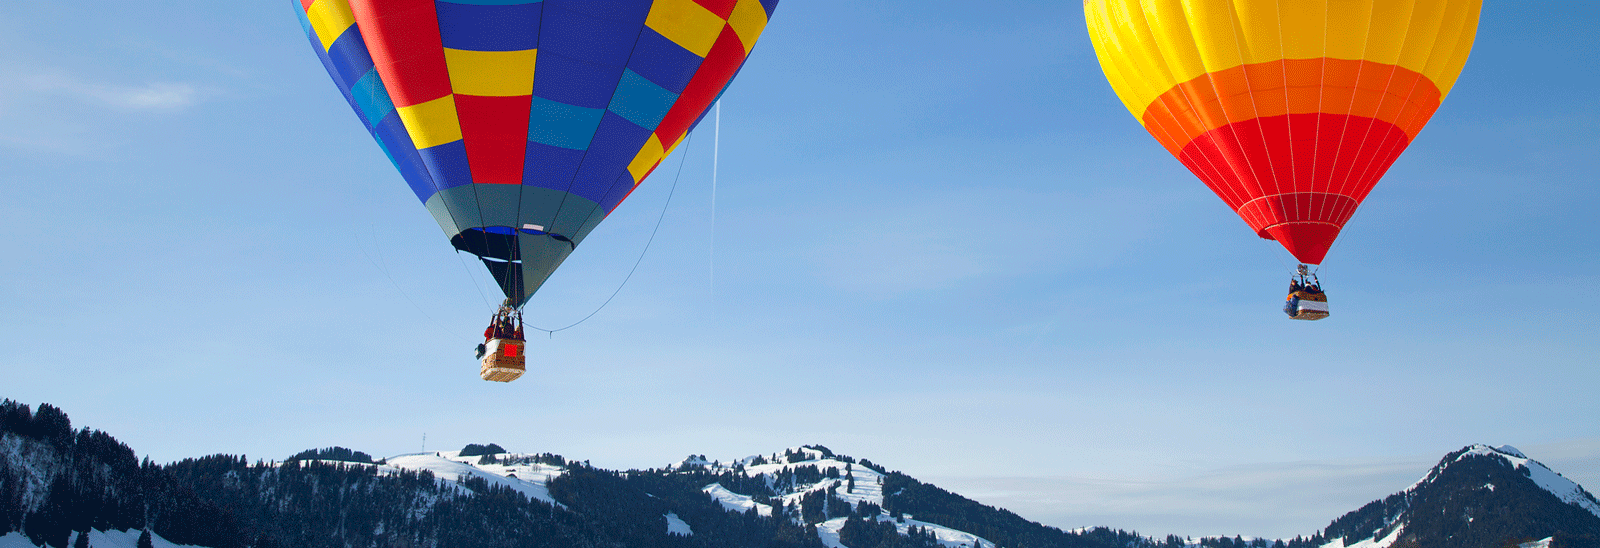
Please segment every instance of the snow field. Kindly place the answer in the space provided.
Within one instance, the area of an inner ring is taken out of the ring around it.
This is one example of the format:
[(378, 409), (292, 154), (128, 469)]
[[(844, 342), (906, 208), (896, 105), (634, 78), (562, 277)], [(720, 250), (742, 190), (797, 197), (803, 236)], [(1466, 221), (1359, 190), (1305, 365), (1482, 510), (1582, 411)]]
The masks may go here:
[(735, 493), (726, 489), (717, 482), (705, 487), (701, 490), (716, 499), (727, 511), (743, 513), (754, 507), (757, 511), (758, 515), (768, 517), (772, 516), (772, 509), (770, 505), (754, 502), (752, 497)]
[(1323, 545), (1322, 548), (1388, 548), (1398, 540), (1404, 529), (1404, 525), (1396, 528), (1393, 532), (1381, 539), (1364, 539), (1353, 544), (1345, 545), (1343, 538), (1336, 538), (1333, 541)]
[[(475, 464), (480, 457), (460, 457), (458, 452), (441, 452), (404, 455), (388, 458), (384, 466), (412, 471), (429, 470), (438, 480), (454, 483), (469, 477), (480, 477), (492, 485), (498, 485), (512, 489), (528, 497), (565, 508), (549, 494), (548, 481), (565, 473), (565, 468), (538, 463), (512, 465), (488, 464)], [(509, 460), (532, 456), (504, 452), (496, 457)]]
[(684, 522), (681, 518), (674, 513), (663, 514), (667, 521), (667, 534), (672, 535), (692, 536), (693, 532), (688, 523)]
[[(88, 532), (89, 544), (96, 548), (136, 548), (141, 531), (137, 530), (115, 531), (104, 531), (92, 530)], [(0, 537), (0, 548), (43, 548), (38, 545), (33, 544), (26, 536), (19, 532), (13, 532)], [(152, 532), (152, 547), (157, 548), (203, 548), (196, 546), (175, 544)], [(69, 536), (68, 547), (76, 540), (78, 533), (74, 532)]]
[[(976, 542), (981, 540), (986, 547), (994, 547), (994, 543), (972, 534), (935, 524), (908, 518), (901, 523), (896, 523), (896, 528), (899, 534), (908, 535), (911, 527), (916, 526), (932, 532), (939, 543), (946, 548), (972, 548)], [(850, 548), (840, 542), (839, 533), (847, 518), (835, 518), (817, 525), (818, 535), (824, 544), (830, 548)], [(879, 515), (878, 522), (894, 522), (895, 520), (887, 515)]]

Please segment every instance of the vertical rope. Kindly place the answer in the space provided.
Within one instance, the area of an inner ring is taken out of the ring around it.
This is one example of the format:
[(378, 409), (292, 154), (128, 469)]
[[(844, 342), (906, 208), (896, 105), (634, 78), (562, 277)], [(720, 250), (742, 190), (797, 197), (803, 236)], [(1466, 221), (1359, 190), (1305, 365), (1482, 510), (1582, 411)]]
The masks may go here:
[(714, 304), (715, 276), (715, 255), (716, 211), (717, 178), (719, 162), (720, 142), (720, 98), (715, 105), (714, 130), (713, 171), (711, 190), (711, 228), (709, 258), (709, 283), (711, 296)]

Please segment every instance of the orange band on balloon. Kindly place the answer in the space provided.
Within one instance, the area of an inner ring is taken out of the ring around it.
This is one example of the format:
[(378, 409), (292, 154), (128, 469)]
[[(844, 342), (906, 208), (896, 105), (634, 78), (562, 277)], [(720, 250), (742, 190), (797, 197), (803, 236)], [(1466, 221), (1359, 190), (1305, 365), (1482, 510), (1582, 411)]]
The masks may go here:
[(1176, 157), (1195, 138), (1229, 124), (1257, 118), (1295, 114), (1322, 113), (1366, 117), (1394, 124), (1413, 139), (1440, 105), (1441, 95), (1434, 83), (1421, 74), (1395, 65), (1359, 60), (1318, 58), (1314, 59), (1290, 59), (1237, 66), (1203, 75), (1169, 89), (1148, 105), (1142, 117), (1143, 126)]

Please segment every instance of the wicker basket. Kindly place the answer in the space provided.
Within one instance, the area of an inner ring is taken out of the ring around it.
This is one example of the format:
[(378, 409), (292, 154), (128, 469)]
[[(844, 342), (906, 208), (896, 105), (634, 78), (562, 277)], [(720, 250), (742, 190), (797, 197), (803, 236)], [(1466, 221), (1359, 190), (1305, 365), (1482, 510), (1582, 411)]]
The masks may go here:
[(1290, 318), (1297, 320), (1319, 320), (1329, 316), (1326, 295), (1320, 292), (1314, 293), (1303, 291), (1295, 291), (1291, 296), (1296, 296), (1300, 299), (1296, 308), (1296, 314)]
[(481, 362), (480, 377), (485, 380), (499, 382), (508, 382), (518, 379), (525, 371), (525, 341), (514, 339), (492, 339), (486, 345), (486, 352)]

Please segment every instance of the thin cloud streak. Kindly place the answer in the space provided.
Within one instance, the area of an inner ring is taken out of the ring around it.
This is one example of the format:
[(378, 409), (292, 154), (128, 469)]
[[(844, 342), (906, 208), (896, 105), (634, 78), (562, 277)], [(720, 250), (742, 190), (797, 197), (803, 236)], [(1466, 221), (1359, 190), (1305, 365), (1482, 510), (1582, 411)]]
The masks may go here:
[(179, 82), (156, 82), (139, 85), (118, 85), (89, 82), (63, 73), (48, 73), (25, 78), (25, 82), (33, 91), (63, 95), (95, 105), (126, 109), (154, 111), (172, 111), (184, 109), (196, 103), (200, 94), (198, 88), (191, 84)]
[[(1327, 461), (1259, 464), (1177, 474), (1161, 479), (1141, 479), (1069, 476), (1041, 477), (982, 477), (964, 476), (930, 477), (923, 479), (983, 503), (1017, 512), (1023, 518), (1066, 529), (1087, 526), (1109, 526), (1159, 536), (1170, 534), (1198, 536), (1238, 535), (1280, 538), (1313, 534), (1344, 513), (1403, 489), (1425, 474), (1434, 462), (1415, 460), (1402, 462), (1346, 463)], [(1269, 515), (1261, 513), (1263, 506), (1278, 509)]]

